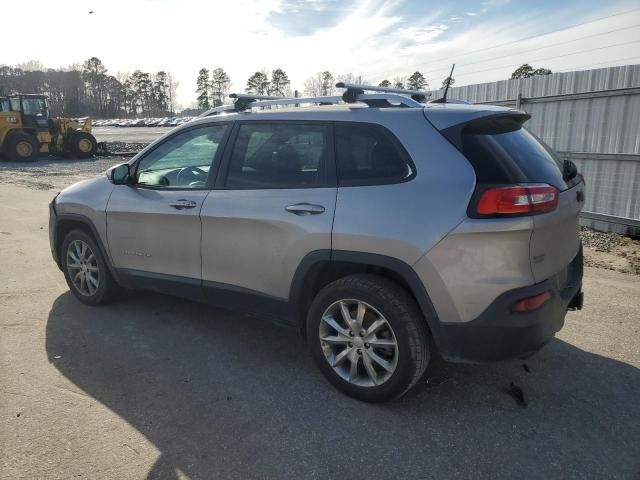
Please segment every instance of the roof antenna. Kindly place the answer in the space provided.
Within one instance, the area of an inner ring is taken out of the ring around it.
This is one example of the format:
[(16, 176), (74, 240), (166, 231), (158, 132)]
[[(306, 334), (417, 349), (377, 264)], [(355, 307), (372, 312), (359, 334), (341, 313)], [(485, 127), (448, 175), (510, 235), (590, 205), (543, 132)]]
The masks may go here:
[(453, 64), (451, 69), (450, 74), (447, 78), (447, 80), (444, 92), (442, 97), (438, 99), (432, 101), (431, 103), (446, 103), (446, 100), (449, 87), (452, 80), (452, 76), (455, 66), (455, 64)]

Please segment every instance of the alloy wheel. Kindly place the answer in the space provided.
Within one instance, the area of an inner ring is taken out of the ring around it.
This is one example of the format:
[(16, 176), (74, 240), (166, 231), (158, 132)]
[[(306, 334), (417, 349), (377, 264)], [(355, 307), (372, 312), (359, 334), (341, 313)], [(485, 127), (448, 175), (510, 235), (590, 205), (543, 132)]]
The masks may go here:
[(87, 243), (81, 240), (74, 240), (68, 245), (66, 263), (69, 276), (74, 286), (78, 292), (85, 296), (90, 296), (94, 295), (100, 284), (100, 272), (95, 254)]
[(382, 386), (393, 374), (398, 364), (398, 343), (389, 322), (380, 312), (364, 301), (353, 299), (343, 299), (334, 303), (327, 308), (322, 316), (319, 328), (319, 340), (326, 359), (335, 372), (342, 378), (352, 384), (365, 387)]

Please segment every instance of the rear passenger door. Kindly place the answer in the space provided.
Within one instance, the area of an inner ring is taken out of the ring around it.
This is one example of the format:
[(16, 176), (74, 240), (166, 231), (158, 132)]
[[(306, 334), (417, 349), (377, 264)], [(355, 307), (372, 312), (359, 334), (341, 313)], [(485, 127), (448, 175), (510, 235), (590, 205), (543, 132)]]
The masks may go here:
[(226, 148), (223, 167), (216, 185), (205, 201), (201, 212), (202, 226), (202, 273), (205, 290), (213, 297), (231, 286), (283, 300), (288, 298), (293, 276), (302, 259), (310, 252), (317, 250), (331, 250), (331, 233), (337, 190), (334, 170), (332, 130), (330, 124), (311, 122), (272, 122), (248, 121), (238, 123), (232, 134), (232, 148)]

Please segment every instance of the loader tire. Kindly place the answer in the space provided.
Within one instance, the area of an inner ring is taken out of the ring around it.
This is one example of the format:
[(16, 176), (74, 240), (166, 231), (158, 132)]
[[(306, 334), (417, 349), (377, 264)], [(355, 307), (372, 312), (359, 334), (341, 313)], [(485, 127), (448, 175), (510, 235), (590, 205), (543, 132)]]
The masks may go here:
[(89, 158), (96, 155), (98, 146), (95, 138), (92, 134), (85, 132), (77, 132), (71, 137), (70, 146), (73, 154), (82, 159)]
[(11, 161), (32, 161), (37, 158), (39, 151), (39, 144), (36, 138), (32, 135), (25, 133), (14, 133), (7, 136), (5, 150), (7, 158)]

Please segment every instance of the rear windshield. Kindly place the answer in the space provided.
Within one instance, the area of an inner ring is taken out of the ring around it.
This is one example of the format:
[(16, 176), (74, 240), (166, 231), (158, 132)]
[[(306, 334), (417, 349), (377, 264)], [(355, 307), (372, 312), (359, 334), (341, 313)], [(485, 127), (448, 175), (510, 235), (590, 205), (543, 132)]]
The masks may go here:
[(462, 151), (474, 168), (478, 184), (547, 183), (561, 190), (566, 190), (578, 182), (577, 178), (563, 179), (564, 162), (543, 142), (522, 126), (520, 122), (514, 120), (504, 119), (505, 120), (487, 122), (480, 125), (468, 125), (463, 128), (461, 134), (461, 143)]

